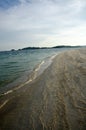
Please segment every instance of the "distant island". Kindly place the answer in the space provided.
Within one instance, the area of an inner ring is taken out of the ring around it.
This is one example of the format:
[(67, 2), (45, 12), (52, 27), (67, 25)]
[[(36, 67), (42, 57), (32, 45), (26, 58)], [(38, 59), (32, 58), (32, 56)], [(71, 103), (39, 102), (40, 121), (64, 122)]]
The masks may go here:
[(12, 52), (25, 50), (29, 50), (42, 49), (47, 49), (60, 48), (58, 49), (63, 48), (77, 48), (86, 47), (86, 46), (77, 46), (65, 45), (58, 45), (60, 46), (47, 47), (27, 47), (20, 49), (17, 50), (13, 48), (13, 49), (5, 51), (0, 51), (1, 52), (6, 52), (11, 51)]
[(59, 46), (55, 46), (51, 48), (77, 48), (82, 46), (75, 46), (65, 45), (61, 45)]
[[(78, 48), (83, 46), (76, 46), (64, 45), (59, 45), (61, 46), (48, 47), (27, 47), (20, 49), (17, 50), (26, 50), (39, 49), (46, 49), (59, 48)], [(13, 48), (12, 50), (14, 50)]]
[(20, 50), (24, 50), (33, 49), (48, 49), (50, 47), (46, 48), (48, 47), (25, 47), (27, 48), (23, 48)]

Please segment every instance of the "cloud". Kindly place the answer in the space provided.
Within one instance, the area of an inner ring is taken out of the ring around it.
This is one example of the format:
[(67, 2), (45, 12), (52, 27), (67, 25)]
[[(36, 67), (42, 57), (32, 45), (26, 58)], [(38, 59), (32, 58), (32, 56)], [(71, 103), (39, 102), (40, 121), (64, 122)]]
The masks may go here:
[(0, 0), (0, 8), (3, 9), (7, 9), (13, 6), (20, 4), (19, 0)]
[[(45, 46), (51, 46), (60, 44), (84, 44), (85, 46), (86, 42), (85, 38), (86, 32), (84, 28), (86, 27), (85, 21), (86, 23), (86, 15), (85, 17), (86, 11), (86, 1), (84, 0), (38, 0), (16, 0), (20, 4), (9, 4), (11, 5), (10, 7), (3, 10), (2, 8), (0, 11), (0, 19), (1, 17), (0, 24), (0, 46), (2, 43), (8, 47), (9, 46), (18, 48), (20, 46), (21, 49), (24, 46)], [(81, 40), (79, 40), (78, 36), (80, 36), (80, 38)], [(84, 39), (83, 42), (84, 43), (82, 43), (82, 39)], [(77, 34), (77, 38), (76, 35), (73, 34)], [(83, 28), (82, 26), (83, 24)]]

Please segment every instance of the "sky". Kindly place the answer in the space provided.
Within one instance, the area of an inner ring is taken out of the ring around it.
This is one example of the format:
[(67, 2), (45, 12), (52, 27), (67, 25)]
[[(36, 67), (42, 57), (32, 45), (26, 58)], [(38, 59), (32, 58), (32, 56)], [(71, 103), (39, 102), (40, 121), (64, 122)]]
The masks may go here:
[(33, 47), (37, 46), (40, 47), (49, 47), (61, 45), (86, 45), (86, 0), (0, 0), (0, 50), (4, 50), (17, 49), (30, 46)]

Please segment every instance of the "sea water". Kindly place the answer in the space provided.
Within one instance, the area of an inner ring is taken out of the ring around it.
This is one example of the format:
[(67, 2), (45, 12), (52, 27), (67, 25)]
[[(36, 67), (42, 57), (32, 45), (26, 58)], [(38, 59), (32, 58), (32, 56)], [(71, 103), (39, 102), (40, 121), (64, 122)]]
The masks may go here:
[(14, 84), (23, 82), (28, 79), (28, 76), (38, 64), (42, 64), (40, 63), (47, 58), (52, 56), (62, 51), (64, 51), (64, 49), (58, 49), (55, 48), (51, 49), (34, 49), (22, 50), (12, 51), (8, 51), (0, 52), (0, 91), (3, 88), (5, 88), (9, 86), (11, 86), (12, 88), (13, 84)]

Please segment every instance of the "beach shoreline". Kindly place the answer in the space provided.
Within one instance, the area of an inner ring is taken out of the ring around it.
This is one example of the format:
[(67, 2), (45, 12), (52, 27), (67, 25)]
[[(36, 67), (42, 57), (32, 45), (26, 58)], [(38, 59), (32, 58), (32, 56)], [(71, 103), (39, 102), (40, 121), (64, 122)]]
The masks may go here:
[(4, 87), (0, 88), (0, 96), (6, 95), (13, 92), (14, 91), (18, 89), (19, 89), (27, 84), (28, 84), (34, 80), (36, 78), (41, 75), (46, 68), (48, 68), (53, 61), (53, 59), (56, 58), (54, 57), (60, 53), (56, 54), (53, 54), (53, 55), (46, 58), (37, 64), (34, 69), (30, 72), (27, 73), (27, 77), (26, 75), (21, 77), (20, 80), (19, 78), (17, 82), (17, 80), (11, 83)]
[[(32, 80), (31, 79), (27, 82), (14, 91), (10, 91), (6, 94), (2, 95), (0, 98), (0, 118), (1, 116), (0, 123), (0, 130), (19, 130), (17, 129), (26, 130), (58, 130), (75, 130), (73, 129), (80, 130), (85, 130), (86, 126), (85, 121), (86, 123), (86, 114), (85, 116), (86, 108), (86, 99), (85, 101), (86, 95), (86, 89), (85, 87), (86, 83), (85, 79), (86, 73), (86, 49), (76, 49), (78, 50), (74, 50), (66, 51), (62, 52), (56, 56), (52, 58), (48, 65), (43, 68), (43, 71), (39, 72), (37, 76), (34, 78), (33, 82), (31, 82)], [(37, 67), (34, 72), (38, 72)], [(42, 68), (39, 64), (38, 69)], [(40, 64), (42, 65), (45, 63), (43, 62)], [(50, 62), (53, 61), (52, 63)]]

